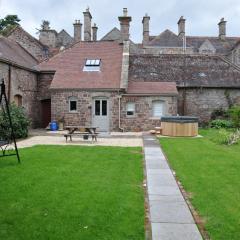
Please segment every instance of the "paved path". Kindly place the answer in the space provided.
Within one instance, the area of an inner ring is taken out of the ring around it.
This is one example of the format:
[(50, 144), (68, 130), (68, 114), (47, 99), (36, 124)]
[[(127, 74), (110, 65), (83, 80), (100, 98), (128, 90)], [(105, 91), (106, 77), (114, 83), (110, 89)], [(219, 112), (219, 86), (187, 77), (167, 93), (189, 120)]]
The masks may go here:
[(192, 216), (192, 215), (184, 199), (163, 153), (158, 142), (154, 136), (149, 135), (143, 135), (143, 139), (145, 158), (146, 166), (147, 182), (148, 196), (150, 211), (150, 221), (152, 229), (152, 240), (201, 240), (202, 238)]

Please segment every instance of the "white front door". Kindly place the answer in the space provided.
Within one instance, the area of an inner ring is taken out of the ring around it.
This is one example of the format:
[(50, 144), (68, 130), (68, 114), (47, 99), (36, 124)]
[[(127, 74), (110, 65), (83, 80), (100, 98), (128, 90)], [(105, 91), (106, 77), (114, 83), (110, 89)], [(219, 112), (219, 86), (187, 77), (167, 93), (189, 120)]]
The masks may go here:
[(99, 131), (109, 131), (109, 121), (108, 100), (105, 98), (97, 98), (93, 100), (93, 110), (92, 112), (93, 126), (98, 128)]

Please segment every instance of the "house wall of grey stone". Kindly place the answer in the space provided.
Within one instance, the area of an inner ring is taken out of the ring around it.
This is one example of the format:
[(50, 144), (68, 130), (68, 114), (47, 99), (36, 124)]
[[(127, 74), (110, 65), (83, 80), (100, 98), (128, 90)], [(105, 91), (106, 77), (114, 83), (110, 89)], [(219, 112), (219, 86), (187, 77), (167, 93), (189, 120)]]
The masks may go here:
[(179, 89), (178, 106), (178, 113), (181, 114), (199, 117), (200, 122), (207, 122), (211, 119), (211, 115), (214, 110), (221, 108), (228, 109), (230, 104), (240, 104), (240, 89), (218, 89), (197, 88), (193, 89), (187, 89), (184, 93), (184, 89)]
[(8, 37), (8, 38), (13, 40), (17, 42), (28, 52), (38, 60), (40, 61), (40, 60), (44, 59), (44, 55), (43, 48), (40, 43), (38, 43), (36, 39), (29, 35), (20, 28), (16, 28)]
[(40, 30), (39, 39), (40, 42), (44, 45), (50, 47), (54, 47), (52, 48), (56, 47), (57, 41), (57, 32), (55, 30), (51, 30), (51, 29), (49, 30)]
[[(125, 131), (147, 131), (155, 128), (156, 127), (161, 125), (161, 122), (159, 118), (154, 118), (153, 115), (153, 102), (155, 101), (159, 101), (159, 100), (164, 102), (164, 116), (175, 115), (177, 114), (177, 97), (165, 96), (123, 96), (121, 100), (121, 126), (124, 130)], [(135, 112), (134, 116), (127, 116), (126, 107), (128, 102), (132, 102), (135, 103)]]
[(8, 64), (2, 63), (0, 63), (0, 73), (3, 77), (5, 81), (6, 85), (6, 91), (9, 102), (14, 102), (14, 96), (19, 94), (22, 98), (22, 105), (27, 115), (31, 121), (31, 127), (35, 127), (39, 126), (39, 120), (40, 122), (39, 115), (39, 103), (37, 100), (37, 74), (29, 71), (11, 66), (11, 73), (10, 96), (10, 100), (9, 97), (9, 68)]

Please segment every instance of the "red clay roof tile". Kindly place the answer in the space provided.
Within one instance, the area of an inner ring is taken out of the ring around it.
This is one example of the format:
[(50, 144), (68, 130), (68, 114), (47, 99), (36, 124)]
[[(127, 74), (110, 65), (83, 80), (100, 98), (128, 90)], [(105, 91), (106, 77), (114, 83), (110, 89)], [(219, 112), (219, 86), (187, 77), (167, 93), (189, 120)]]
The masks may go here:
[[(56, 71), (56, 72), (51, 85), (51, 88), (58, 89), (119, 89), (120, 87), (121, 74), (122, 58), (123, 46), (115, 42), (106, 41), (102, 42), (80, 42), (75, 44), (71, 47), (49, 59), (48, 61), (42, 63), (38, 66), (40, 71)], [(83, 68), (85, 64), (86, 59), (101, 59), (101, 64), (99, 72), (83, 72)]]
[(130, 94), (155, 94), (170, 95), (174, 95), (178, 94), (178, 93), (175, 82), (137, 82), (131, 81), (128, 86), (127, 93)]

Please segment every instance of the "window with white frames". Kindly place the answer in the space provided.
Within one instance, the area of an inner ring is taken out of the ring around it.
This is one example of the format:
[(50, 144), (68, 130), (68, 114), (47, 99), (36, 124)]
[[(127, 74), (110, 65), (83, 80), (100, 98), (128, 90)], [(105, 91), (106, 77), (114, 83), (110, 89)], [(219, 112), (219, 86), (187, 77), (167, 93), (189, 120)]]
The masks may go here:
[(69, 100), (69, 112), (76, 112), (77, 110), (77, 98), (75, 97), (70, 97)]
[(90, 71), (88, 72), (94, 71), (92, 72), (96, 71), (100, 71), (101, 59), (86, 59), (85, 64), (83, 70), (84, 71)]
[(156, 100), (158, 101), (153, 101), (152, 104), (152, 113), (153, 117), (157, 118), (161, 118), (163, 116), (164, 112), (164, 101), (160, 101)]
[(126, 106), (126, 115), (129, 116), (134, 116), (135, 112), (135, 103), (133, 102), (128, 102)]

